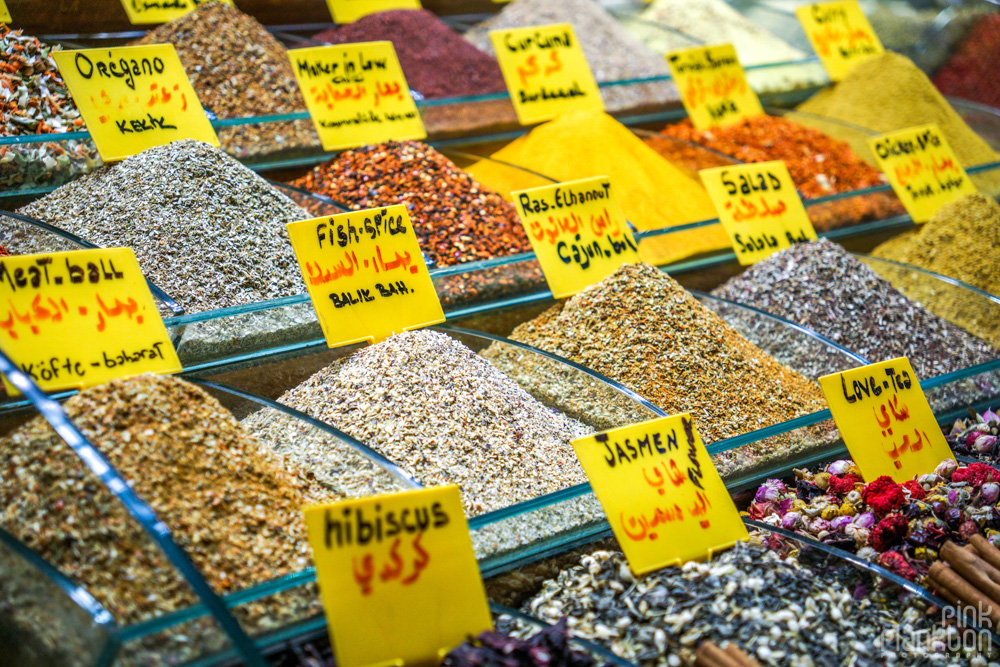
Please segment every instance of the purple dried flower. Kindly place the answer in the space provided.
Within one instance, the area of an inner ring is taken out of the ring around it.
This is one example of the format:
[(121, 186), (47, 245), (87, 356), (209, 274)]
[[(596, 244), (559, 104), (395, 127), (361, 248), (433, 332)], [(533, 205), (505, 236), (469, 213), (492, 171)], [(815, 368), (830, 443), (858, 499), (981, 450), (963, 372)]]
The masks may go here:
[(991, 409), (987, 409), (987, 411), (982, 415), (982, 419), (984, 423), (988, 423), (995, 422), (1000, 423), (1000, 416)]
[(980, 504), (985, 505), (991, 505), (997, 502), (998, 498), (1000, 498), (1000, 484), (993, 482), (988, 482), (983, 484), (980, 490)]
[(988, 435), (982, 435), (976, 438), (972, 446), (974, 451), (983, 453), (992, 451), (996, 447), (998, 440), (998, 436)]
[(839, 516), (830, 521), (830, 529), (839, 532), (843, 531), (845, 527), (853, 522), (854, 517), (850, 516)]
[(758, 489), (755, 495), (755, 501), (761, 503), (777, 500), (786, 489), (784, 483), (776, 479), (769, 479)]
[(874, 514), (869, 512), (864, 512), (854, 517), (853, 522), (858, 528), (869, 528), (873, 526), (876, 520)]
[(842, 475), (850, 471), (851, 465), (851, 461), (845, 460), (838, 460), (829, 464), (826, 469), (826, 472), (832, 475)]
[(781, 527), (788, 530), (793, 530), (799, 522), (801, 515), (799, 512), (787, 512), (781, 519)]

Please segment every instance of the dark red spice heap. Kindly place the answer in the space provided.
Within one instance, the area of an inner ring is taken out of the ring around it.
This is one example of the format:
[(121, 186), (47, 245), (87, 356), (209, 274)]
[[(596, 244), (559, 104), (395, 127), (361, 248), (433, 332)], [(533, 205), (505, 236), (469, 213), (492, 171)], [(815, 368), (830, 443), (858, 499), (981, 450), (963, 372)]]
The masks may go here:
[(478, 49), (455, 32), (429, 11), (403, 9), (370, 14), (353, 23), (335, 27), (315, 35), (314, 40), (334, 44), (385, 40), (393, 42), (409, 87), (428, 99), (502, 92), (506, 89), (501, 72), (494, 58)]
[(401, 204), (406, 205), (424, 254), (437, 265), (445, 266), (529, 251), (530, 244), (513, 207), (497, 193), (483, 186), (430, 146), (415, 141), (391, 142), (345, 151), (291, 184), (327, 196), (354, 210)]
[(933, 76), (933, 83), (944, 95), (951, 95), (995, 107), (1000, 107), (1000, 83), (997, 76), (997, 63), (1000, 58), (1000, 14), (990, 14), (980, 19), (971, 29), (944, 66)]

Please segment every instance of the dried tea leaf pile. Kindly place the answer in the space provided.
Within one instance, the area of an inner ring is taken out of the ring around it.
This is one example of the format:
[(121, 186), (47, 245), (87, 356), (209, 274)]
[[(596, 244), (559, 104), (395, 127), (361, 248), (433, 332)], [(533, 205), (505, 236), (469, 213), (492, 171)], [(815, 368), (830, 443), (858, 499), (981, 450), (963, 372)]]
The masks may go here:
[(837, 244), (823, 240), (795, 245), (756, 264), (713, 291), (714, 295), (751, 305), (811, 329), (872, 362), (907, 356), (921, 380), (989, 361), (1000, 354), (989, 345), (933, 314), (908, 298)]
[[(411, 473), (425, 486), (459, 483), (467, 513), (479, 514), (583, 482), (586, 478), (569, 443), (572, 439), (590, 432), (589, 428), (548, 409), (489, 363), (446, 334), (425, 330), (402, 333), (366, 348), (321, 370), (277, 400), (323, 421), (355, 437)], [(289, 444), (280, 451), (322, 479), (325, 475), (324, 452)], [(270, 417), (253, 414), (244, 422), (253, 432), (266, 427)]]
[(422, 249), (426, 256), (437, 265), (445, 266), (529, 251), (531, 246), (513, 207), (496, 192), (480, 183), (430, 146), (416, 141), (391, 141), (343, 152), (295, 181), (291, 185), (325, 195), (354, 210), (373, 208), (401, 203), (406, 206)]
[[(306, 107), (296, 82), (286, 50), (262, 24), (228, 4), (211, 2), (198, 5), (195, 10), (147, 33), (137, 44), (173, 44), (203, 107), (220, 118), (235, 118), (281, 114), (305, 111)], [(317, 146), (320, 142), (309, 120), (219, 128), (218, 134), (224, 148), (239, 158)]]
[[(85, 390), (65, 403), (65, 410), (86, 436), (133, 485), (134, 490), (151, 505), (212, 586), (222, 594), (306, 568), (312, 562), (300, 511), (303, 504), (336, 500), (294, 471), (280, 458), (258, 443), (216, 400), (197, 387), (177, 378), (145, 375)], [(85, 586), (121, 623), (132, 623), (195, 603), (196, 599), (180, 576), (130, 515), (40, 416), (0, 440), (0, 523), (72, 579)], [(261, 622), (276, 610), (263, 609)]]
[(572, 633), (608, 647), (625, 659), (645, 667), (692, 664), (696, 647), (705, 639), (720, 644), (731, 640), (763, 665), (818, 666), (896, 664), (885, 657), (898, 650), (892, 638), (902, 634), (899, 646), (911, 651), (904, 665), (962, 665), (976, 652), (972, 646), (969, 656), (939, 654), (948, 638), (960, 647), (958, 629), (935, 627), (925, 613), (928, 605), (918, 598), (903, 599), (893, 590), (867, 592), (876, 582), (838, 559), (818, 559), (814, 567), (790, 559), (783, 559), (774, 551), (740, 543), (706, 563), (691, 562), (638, 577), (632, 575), (621, 552), (598, 551), (582, 557), (579, 564), (564, 570), (524, 606), (524, 611), (552, 623), (567, 614)]
[(568, 358), (624, 384), (669, 413), (691, 412), (705, 442), (715, 442), (820, 410), (826, 406), (817, 385), (787, 368), (750, 343), (664, 273), (646, 264), (623, 265), (616, 273), (514, 329), (510, 338)]
[[(301, 279), (285, 227), (287, 223), (312, 217), (256, 174), (221, 151), (203, 142), (185, 140), (147, 150), (114, 165), (108, 165), (60, 188), (25, 207), (18, 212), (69, 231), (101, 247), (133, 247), (145, 275), (190, 312), (205, 311), (295, 294), (302, 291)], [(15, 237), (4, 242), (10, 251), (19, 254), (36, 251), (32, 239)]]

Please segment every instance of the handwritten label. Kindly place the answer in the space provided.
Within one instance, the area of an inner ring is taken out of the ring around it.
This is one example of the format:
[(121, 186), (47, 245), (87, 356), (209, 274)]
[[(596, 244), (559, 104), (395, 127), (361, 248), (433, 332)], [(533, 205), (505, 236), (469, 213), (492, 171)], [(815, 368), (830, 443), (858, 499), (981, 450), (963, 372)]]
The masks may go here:
[(233, 0), (120, 0), (131, 24), (136, 25), (166, 23), (189, 13), (201, 5), (216, 1), (233, 6)]
[[(132, 376), (147, 372), (168, 373), (180, 371), (182, 367), (133, 252), (129, 247), (15, 256), (0, 258), (0, 346), (20, 368), (46, 391), (90, 387), (116, 378)], [(8, 393), (14, 389), (4, 380)]]
[(334, 347), (367, 340), (376, 342), (396, 333), (442, 322), (445, 318), (405, 206), (394, 205), (289, 223), (287, 229), (306, 285), (328, 344)]
[(389, 140), (424, 139), (426, 133), (420, 114), (412, 97), (391, 41), (377, 41), (290, 50), (288, 55), (309, 112), (325, 150), (331, 151), (378, 143)]
[(520, 124), (529, 125), (550, 120), (566, 112), (583, 109), (604, 109), (600, 92), (580, 44), (571, 25), (565, 23), (540, 26), (491, 31), (489, 35)]
[(562, 298), (574, 295), (589, 285), (599, 281), (611, 274), (622, 264), (640, 262), (637, 246), (628, 228), (624, 214), (614, 195), (609, 178), (603, 176), (512, 192), (514, 204), (554, 297)]
[(182, 139), (196, 139), (218, 147), (219, 141), (188, 79), (173, 45), (168, 44), (68, 51), (52, 51), (51, 56), (55, 61), (104, 161), (120, 160), (150, 148)]
[(738, 260), (743, 265), (750, 265), (796, 243), (812, 240), (817, 237), (785, 164), (781, 160), (700, 170), (699, 174), (717, 210), (720, 220), (730, 238)]
[(419, 0), (327, 0), (327, 5), (335, 23), (351, 23), (364, 16), (375, 13), (397, 9), (421, 9), (421, 4)]
[(338, 665), (345, 667), (398, 664), (438, 664), (441, 652), (450, 650), (468, 638), (493, 627), (457, 485), (453, 485), (305, 508), (305, 519), (323, 604)]
[(915, 223), (927, 222), (945, 203), (978, 191), (949, 146), (946, 138), (936, 125), (930, 124), (884, 134), (869, 140), (869, 145), (875, 154), (879, 167), (886, 175), (895, 192)]
[(0, 0), (0, 23), (4, 23), (9, 24), (12, 22), (12, 17), (4, 1)]
[(867, 482), (886, 474), (898, 482), (910, 481), (916, 475), (930, 472), (943, 460), (954, 456), (940, 429), (908, 359), (902, 357), (822, 377), (819, 381), (836, 424), (846, 445)]
[(611, 430), (573, 440), (572, 444), (634, 573), (639, 574), (697, 559), (703, 559), (746, 538), (748, 533), (722, 480), (712, 463), (689, 414), (683, 413)]
[(849, 0), (814, 4), (798, 7), (796, 14), (810, 42), (831, 80), (839, 81), (855, 66), (862, 61), (883, 53), (883, 46), (856, 0)]
[(674, 51), (667, 54), (667, 60), (685, 108), (694, 126), (698, 129), (706, 130), (764, 114), (763, 109), (756, 94), (747, 82), (744, 70), (731, 43), (711, 46), (701, 46)]

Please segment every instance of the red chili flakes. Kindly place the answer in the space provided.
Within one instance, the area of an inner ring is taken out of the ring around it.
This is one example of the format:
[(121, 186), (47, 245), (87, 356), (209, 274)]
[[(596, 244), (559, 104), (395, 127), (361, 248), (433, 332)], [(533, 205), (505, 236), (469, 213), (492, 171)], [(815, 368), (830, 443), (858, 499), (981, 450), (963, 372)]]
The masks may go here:
[(325, 195), (354, 210), (404, 203), (407, 208), (423, 251), (436, 265), (445, 266), (530, 251), (530, 244), (513, 207), (494, 191), (484, 187), (433, 148), (416, 141), (390, 142), (343, 152), (291, 184), (294, 186)]
[[(665, 127), (662, 135), (704, 146), (749, 163), (784, 160), (796, 185), (806, 200), (885, 184), (886, 180), (880, 171), (855, 154), (847, 143), (833, 138), (817, 130), (783, 118), (764, 115), (752, 118), (723, 127), (697, 131), (688, 120)], [(901, 205), (891, 193), (878, 193), (809, 207), (808, 211), (814, 225), (820, 231), (903, 213)], [(646, 142), (668, 159), (676, 160), (679, 152), (675, 145), (653, 139)], [(696, 169), (714, 166), (715, 159), (708, 153), (689, 162), (681, 152), (681, 164)]]
[(982, 18), (972, 27), (946, 63), (933, 77), (933, 83), (942, 93), (959, 97), (994, 107), (1000, 107), (1000, 85), (997, 78), (997, 62), (1000, 57), (1000, 14), (991, 14)]

